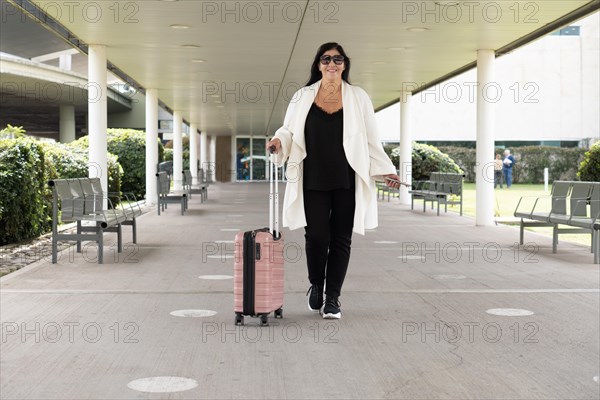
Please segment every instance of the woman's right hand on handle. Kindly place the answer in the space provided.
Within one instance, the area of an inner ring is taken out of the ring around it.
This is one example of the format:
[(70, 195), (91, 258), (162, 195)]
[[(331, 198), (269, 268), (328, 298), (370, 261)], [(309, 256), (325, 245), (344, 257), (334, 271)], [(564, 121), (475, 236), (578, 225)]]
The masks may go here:
[(267, 143), (266, 147), (267, 151), (274, 154), (278, 154), (279, 151), (281, 147), (281, 143), (280, 139), (276, 138), (273, 139)]

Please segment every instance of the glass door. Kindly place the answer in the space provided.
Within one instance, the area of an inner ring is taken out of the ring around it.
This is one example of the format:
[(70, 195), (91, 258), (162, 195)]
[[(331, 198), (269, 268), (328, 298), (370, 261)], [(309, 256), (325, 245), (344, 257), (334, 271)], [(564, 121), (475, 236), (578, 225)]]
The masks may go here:
[(249, 181), (251, 178), (251, 171), (250, 142), (250, 138), (236, 138), (236, 181)]
[(237, 137), (236, 140), (236, 181), (264, 181), (268, 179), (267, 172), (268, 162), (268, 158), (265, 146), (266, 146), (267, 138), (259, 138)]
[(267, 179), (267, 166), (266, 143), (266, 138), (253, 138), (252, 141), (251, 152), (252, 156), (251, 165), (251, 179), (255, 181), (263, 181)]

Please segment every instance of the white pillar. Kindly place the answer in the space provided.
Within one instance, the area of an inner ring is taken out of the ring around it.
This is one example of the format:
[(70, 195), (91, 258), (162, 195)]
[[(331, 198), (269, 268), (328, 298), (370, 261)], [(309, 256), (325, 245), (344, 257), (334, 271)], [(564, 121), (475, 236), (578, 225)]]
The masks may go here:
[(208, 136), (206, 131), (202, 131), (200, 137), (200, 154), (201, 168), (203, 169), (204, 175), (203, 180), (204, 178), (207, 182), (209, 179), (206, 172), (210, 169), (209, 168), (208, 142)]
[(174, 111), (173, 116), (173, 174), (172, 178), (174, 185), (174, 190), (181, 190), (182, 188), (183, 155), (182, 140), (182, 127), (183, 123), (181, 111)]
[(70, 71), (72, 68), (72, 55), (68, 54), (64, 54), (59, 56), (59, 68), (65, 70)]
[(197, 124), (191, 122), (190, 127), (190, 134), (189, 132), (190, 138), (190, 168), (193, 180), (194, 185), (198, 184), (198, 147), (199, 143), (198, 142), (199, 136), (197, 132)]
[(490, 226), (494, 224), (494, 189), (493, 185), (494, 175), (493, 159), (494, 155), (494, 144), (495, 102), (499, 94), (495, 91), (494, 74), (495, 52), (491, 50), (477, 50), (477, 112), (476, 151), (476, 226)]
[(69, 143), (75, 140), (76, 136), (75, 113), (75, 109), (74, 105), (64, 104), (60, 104), (59, 131), (59, 141), (62, 143)]
[(89, 177), (98, 177), (100, 178), (103, 191), (107, 192), (108, 186), (107, 155), (107, 69), (106, 46), (102, 45), (89, 45), (88, 50), (88, 80), (89, 84), (88, 95), (89, 135)]
[(210, 152), (209, 161), (210, 165), (209, 169), (210, 179), (211, 182), (216, 182), (216, 147), (217, 137), (213, 135), (213, 136), (210, 137)]
[[(411, 123), (410, 106), (412, 98), (412, 93), (406, 92), (402, 92), (400, 100), (400, 149), (399, 166), (400, 172), (399, 174), (401, 181), (411, 184), (412, 182), (412, 138)], [(409, 205), (411, 203), (410, 199), (409, 188), (401, 185), (399, 199), (401, 204)]]
[(157, 200), (157, 180), (156, 176), (159, 159), (158, 158), (158, 89), (146, 89), (146, 96), (145, 122), (146, 136), (146, 204), (155, 204)]

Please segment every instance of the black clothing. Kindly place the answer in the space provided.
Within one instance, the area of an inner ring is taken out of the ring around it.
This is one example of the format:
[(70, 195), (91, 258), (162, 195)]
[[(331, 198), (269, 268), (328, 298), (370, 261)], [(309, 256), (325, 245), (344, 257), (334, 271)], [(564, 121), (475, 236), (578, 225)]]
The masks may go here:
[(351, 248), (351, 241), (354, 218), (355, 204), (355, 186), (353, 181), (351, 188), (326, 191), (304, 189), (304, 205), (307, 224), (305, 228), (306, 252), (309, 282), (323, 287), (325, 282), (325, 292), (327, 296), (340, 296), (341, 290), (349, 263)]
[(305, 140), (307, 156), (304, 160), (303, 168), (304, 188), (311, 190), (324, 190), (347, 189), (354, 185), (354, 173), (347, 160), (343, 146), (343, 109), (329, 114), (313, 103), (307, 117), (305, 127)]

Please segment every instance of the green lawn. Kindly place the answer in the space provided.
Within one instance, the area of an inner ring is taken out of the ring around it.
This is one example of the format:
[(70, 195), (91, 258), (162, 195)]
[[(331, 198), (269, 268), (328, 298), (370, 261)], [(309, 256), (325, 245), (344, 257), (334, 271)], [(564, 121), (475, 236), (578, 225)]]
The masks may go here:
[[(495, 188), (495, 202), (494, 206), (495, 214), (500, 217), (512, 217), (519, 200), (523, 196), (544, 196), (549, 195), (549, 192), (544, 192), (544, 184), (513, 184), (509, 190), (505, 185), (503, 189)], [(465, 183), (463, 189), (463, 213), (466, 215), (475, 216), (475, 183)], [(567, 241), (587, 245), (591, 245), (591, 239), (589, 234), (562, 234), (559, 238), (560, 241)], [(535, 227), (526, 229), (552, 237), (552, 227)], [(448, 206), (449, 210), (459, 212), (459, 205), (454, 206)]]

